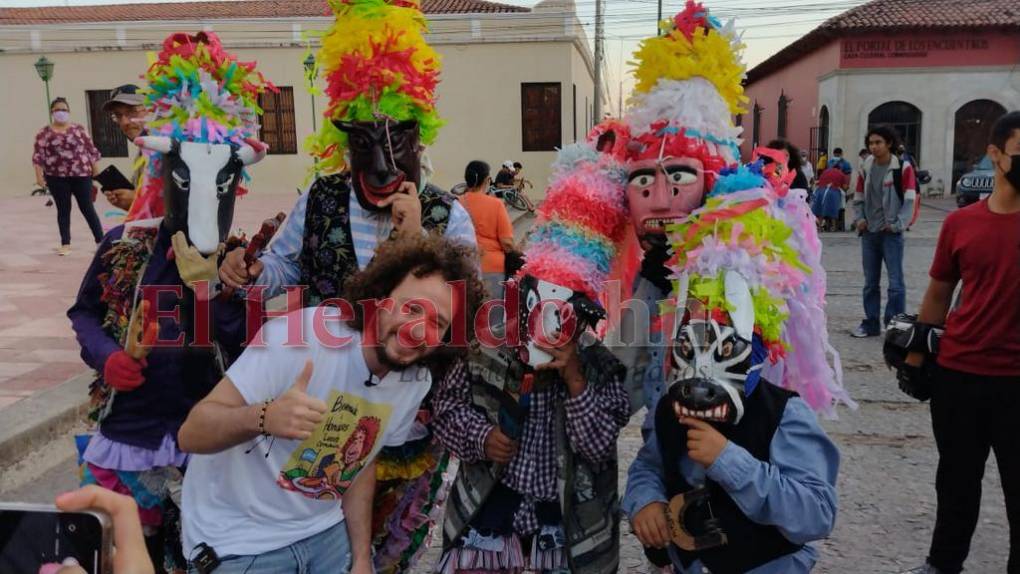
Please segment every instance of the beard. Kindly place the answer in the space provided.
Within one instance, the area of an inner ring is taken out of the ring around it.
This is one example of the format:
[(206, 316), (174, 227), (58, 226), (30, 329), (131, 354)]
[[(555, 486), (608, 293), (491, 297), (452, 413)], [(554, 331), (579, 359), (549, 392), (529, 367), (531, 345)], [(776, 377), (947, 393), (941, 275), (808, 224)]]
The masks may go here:
[(375, 351), (377, 359), (379, 363), (391, 370), (397, 371), (401, 371), (415, 364), (417, 361), (402, 361), (389, 355), (386, 349), (386, 344), (389, 340), (389, 336), (385, 340), (381, 341), (379, 345), (375, 346)]

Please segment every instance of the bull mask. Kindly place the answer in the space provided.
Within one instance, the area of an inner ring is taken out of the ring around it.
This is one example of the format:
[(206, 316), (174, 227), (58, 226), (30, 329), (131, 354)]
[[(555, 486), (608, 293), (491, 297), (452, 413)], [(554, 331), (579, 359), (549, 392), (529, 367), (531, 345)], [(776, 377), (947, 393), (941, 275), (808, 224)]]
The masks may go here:
[(352, 183), (356, 196), (365, 209), (380, 210), (379, 203), (397, 191), (403, 182), (413, 182), (417, 190), (421, 180), (419, 126), (414, 120), (396, 122), (388, 119), (377, 121), (334, 121), (334, 125), (347, 135)]
[(145, 136), (136, 139), (136, 145), (144, 149), (161, 153), (165, 214), (163, 224), (171, 234), (183, 231), (191, 244), (204, 255), (212, 254), (225, 239), (232, 224), (237, 188), (244, 166), (256, 163), (265, 157), (265, 148), (258, 150), (249, 145), (184, 142), (161, 136)]
[(526, 275), (507, 283), (507, 289), (517, 289), (519, 294), (518, 316), (508, 318), (508, 340), (515, 341), (521, 362), (534, 367), (553, 361), (553, 357), (539, 347), (536, 342), (548, 347), (566, 343), (605, 317), (604, 310), (584, 294), (530, 275)]

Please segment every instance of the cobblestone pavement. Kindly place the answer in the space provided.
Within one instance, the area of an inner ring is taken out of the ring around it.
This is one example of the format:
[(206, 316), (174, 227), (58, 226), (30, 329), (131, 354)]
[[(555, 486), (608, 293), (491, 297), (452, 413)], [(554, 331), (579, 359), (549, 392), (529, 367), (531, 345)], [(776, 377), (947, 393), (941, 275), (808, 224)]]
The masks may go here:
[[(924, 562), (934, 521), (935, 498), (934, 477), (937, 455), (931, 433), (928, 407), (898, 392), (892, 374), (881, 364), (880, 339), (853, 340), (848, 332), (860, 321), (862, 280), (858, 241), (852, 234), (826, 234), (824, 238), (829, 284), (829, 324), (832, 343), (841, 352), (846, 385), (859, 404), (858, 410), (841, 409), (838, 420), (823, 423), (843, 453), (839, 481), (840, 509), (837, 526), (831, 538), (820, 544), (821, 557), (816, 573), (889, 574), (902, 572)], [(995, 461), (988, 462), (980, 520), (966, 571), (981, 574), (1004, 573), (1009, 542), (1003, 502)], [(940, 224), (951, 203), (936, 202), (922, 210), (921, 220), (908, 235), (906, 265), (909, 310), (919, 305)], [(18, 466), (36, 467), (26, 473), (34, 478), (31, 484), (9, 491), (0, 498), (44, 501), (75, 483), (69, 438), (54, 451), (42, 453)], [(640, 413), (625, 430), (619, 442), (622, 487), (627, 467), (640, 446)], [(625, 522), (621, 572), (643, 573), (648, 572), (640, 549)], [(438, 553), (434, 548), (414, 572), (430, 572)]]
[[(828, 313), (830, 340), (841, 354), (846, 387), (859, 406), (858, 410), (840, 409), (838, 420), (824, 422), (824, 427), (839, 447), (842, 455), (838, 486), (840, 505), (836, 528), (831, 537), (818, 545), (821, 556), (815, 572), (835, 574), (896, 574), (922, 564), (927, 554), (935, 513), (934, 475), (938, 457), (931, 431), (928, 403), (919, 403), (898, 391), (893, 374), (883, 365), (880, 338), (858, 340), (848, 335), (862, 318), (861, 292), (863, 285), (858, 238), (850, 233), (823, 234), (824, 263), (828, 276)], [(980, 522), (974, 537), (966, 572), (993, 574), (1005, 572), (1008, 549), (1008, 531), (998, 473), (992, 459), (986, 472)], [(907, 309), (916, 312), (927, 284), (927, 274), (941, 222), (953, 205), (949, 200), (927, 201), (919, 220), (908, 235), (905, 268), (908, 291)], [(639, 427), (644, 413), (637, 414), (625, 430), (619, 442), (621, 492), (627, 468), (641, 445)], [(642, 574), (649, 572), (640, 547), (625, 521), (623, 525), (621, 572)], [(431, 561), (414, 570), (419, 573), (429, 572)]]

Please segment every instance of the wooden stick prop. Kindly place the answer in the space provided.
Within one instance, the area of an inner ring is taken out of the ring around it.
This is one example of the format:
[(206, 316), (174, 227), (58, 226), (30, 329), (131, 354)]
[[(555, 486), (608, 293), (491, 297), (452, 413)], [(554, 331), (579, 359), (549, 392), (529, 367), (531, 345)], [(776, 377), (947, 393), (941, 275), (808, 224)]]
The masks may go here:
[(125, 350), (127, 354), (137, 361), (144, 359), (150, 351), (158, 333), (158, 324), (151, 320), (149, 312), (150, 304), (149, 300), (142, 300), (135, 308), (130, 321), (125, 344)]
[[(264, 220), (258, 232), (248, 242), (244, 254), (244, 260), (246, 267), (252, 265), (257, 261), (258, 255), (268, 244), (278, 231), (286, 217), (286, 213), (280, 212), (274, 217)], [(236, 289), (226, 285), (225, 284), (219, 297), (223, 299), (231, 297)], [(233, 240), (236, 246), (243, 245), (243, 238), (239, 240), (232, 237), (227, 241), (228, 247)]]

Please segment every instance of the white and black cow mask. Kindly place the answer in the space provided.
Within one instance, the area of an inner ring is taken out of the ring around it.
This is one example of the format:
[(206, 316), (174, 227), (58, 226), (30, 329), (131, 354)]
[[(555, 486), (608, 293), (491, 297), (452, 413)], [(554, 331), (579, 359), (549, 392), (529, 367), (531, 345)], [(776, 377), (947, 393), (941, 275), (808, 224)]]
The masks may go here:
[(165, 207), (164, 224), (170, 233), (183, 231), (191, 244), (203, 254), (208, 255), (216, 251), (219, 244), (225, 240), (232, 224), (236, 192), (244, 167), (262, 160), (266, 150), (257, 150), (249, 145), (184, 142), (161, 136), (143, 136), (134, 142), (141, 148), (161, 153), (164, 203)]

